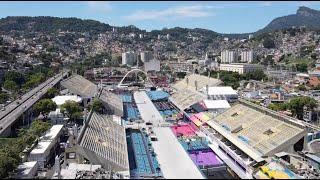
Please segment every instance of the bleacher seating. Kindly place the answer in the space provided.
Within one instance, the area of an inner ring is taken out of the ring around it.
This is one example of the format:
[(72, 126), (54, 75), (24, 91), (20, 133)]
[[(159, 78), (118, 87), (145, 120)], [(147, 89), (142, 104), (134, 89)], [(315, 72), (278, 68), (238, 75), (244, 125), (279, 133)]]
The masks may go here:
[(147, 94), (152, 101), (163, 100), (161, 99), (166, 99), (170, 96), (169, 95), (167, 92), (163, 91), (148, 91)]
[[(189, 151), (194, 150), (198, 150), (209, 149), (208, 144), (207, 142), (200, 139), (190, 140), (190, 139), (187, 140), (183, 138), (179, 138), (179, 141), (181, 145), (182, 145), (185, 150)], [(188, 142), (187, 142), (188, 140), (190, 141)], [(189, 143), (189, 146), (188, 144)]]
[(126, 109), (125, 107), (126, 112), (125, 115), (128, 119), (134, 120), (135, 119), (139, 119), (140, 117), (140, 113), (137, 108), (138, 107), (135, 107), (131, 104), (125, 104)]
[(122, 99), (124, 103), (132, 103), (132, 95), (130, 94), (122, 94)]
[[(133, 174), (136, 176), (152, 176), (152, 175), (157, 173), (156, 170), (161, 167), (160, 166), (156, 158), (156, 157), (151, 155), (149, 149), (154, 150), (148, 145), (152, 143), (151, 142), (150, 138), (146, 137), (144, 139), (143, 134), (144, 133), (132, 132), (130, 138), (131, 136), (131, 142), (132, 142), (135, 159), (136, 165), (136, 169), (132, 170)], [(161, 175), (161, 171), (159, 172), (160, 174), (158, 175)]]

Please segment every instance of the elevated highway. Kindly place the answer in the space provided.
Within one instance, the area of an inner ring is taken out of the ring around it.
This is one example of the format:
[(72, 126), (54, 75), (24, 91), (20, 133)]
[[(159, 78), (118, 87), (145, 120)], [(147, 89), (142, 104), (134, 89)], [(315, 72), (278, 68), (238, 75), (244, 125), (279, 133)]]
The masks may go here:
[(11, 132), (11, 127), (21, 115), (36, 103), (49, 89), (53, 87), (59, 82), (67, 75), (69, 71), (64, 71), (50, 78), (38, 86), (22, 96), (18, 99), (12, 102), (6, 106), (4, 111), (0, 111), (0, 136), (2, 137), (9, 136)]

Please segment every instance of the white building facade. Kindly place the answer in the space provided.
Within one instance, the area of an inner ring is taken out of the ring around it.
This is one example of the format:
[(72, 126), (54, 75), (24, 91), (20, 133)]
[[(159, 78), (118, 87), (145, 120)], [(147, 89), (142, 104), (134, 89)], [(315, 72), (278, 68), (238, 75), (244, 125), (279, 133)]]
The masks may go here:
[(257, 70), (263, 70), (264, 67), (261, 65), (256, 64), (240, 63), (234, 63), (232, 64), (220, 64), (220, 71), (225, 71), (238, 72), (240, 74), (248, 73), (249, 72), (253, 72)]
[(137, 65), (138, 55), (136, 53), (132, 52), (124, 52), (126, 53), (122, 53), (122, 65), (134, 66)]
[(238, 58), (238, 53), (236, 51), (232, 51), (227, 50), (223, 51), (221, 53), (221, 63), (232, 63), (237, 62)]
[(241, 54), (241, 62), (245, 62), (250, 63), (253, 61), (253, 51), (251, 50), (247, 51), (242, 51)]

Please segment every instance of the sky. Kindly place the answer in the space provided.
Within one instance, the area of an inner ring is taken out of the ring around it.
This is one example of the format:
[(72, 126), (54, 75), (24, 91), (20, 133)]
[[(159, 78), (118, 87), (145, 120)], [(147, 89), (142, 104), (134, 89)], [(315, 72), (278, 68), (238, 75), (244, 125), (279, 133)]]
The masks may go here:
[(254, 32), (264, 27), (275, 18), (291, 14), (295, 14), (299, 6), (306, 6), (313, 9), (320, 10), (320, 2), (313, 1), (309, 2), (305, 1), (242, 1), (185, 1), (89, 1), (42, 1), (19, 1), (10, 2), (0, 1), (0, 18), (11, 16), (43, 16), (66, 17), (75, 17), (83, 19), (92, 19), (115, 26), (123, 26), (134, 25), (139, 28), (149, 31), (157, 29), (158, 30), (165, 28), (181, 27), (186, 28), (200, 28), (209, 29), (221, 33), (247, 33)]

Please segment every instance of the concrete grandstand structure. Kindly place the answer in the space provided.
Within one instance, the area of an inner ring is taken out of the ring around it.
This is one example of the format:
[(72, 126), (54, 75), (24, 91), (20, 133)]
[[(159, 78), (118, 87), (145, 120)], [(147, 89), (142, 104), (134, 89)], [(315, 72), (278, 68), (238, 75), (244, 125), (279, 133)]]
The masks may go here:
[(186, 76), (183, 80), (179, 81), (173, 85), (173, 88), (177, 90), (189, 89), (192, 90), (198, 91), (206, 87), (217, 86), (221, 84), (222, 82), (218, 79), (212, 78), (205, 76), (196, 74), (193, 74)]
[(182, 89), (175, 92), (171, 97), (170, 95), (169, 100), (173, 103), (181, 110), (183, 110), (190, 107), (192, 105), (196, 103), (206, 99), (206, 96), (198, 92), (188, 89)]
[(97, 85), (96, 85), (90, 81), (79, 75), (76, 74), (62, 81), (61, 82), (61, 86), (67, 89), (68, 89), (69, 92), (75, 95), (78, 95), (83, 98), (84, 105), (86, 106), (86, 105), (90, 100), (92, 98), (97, 94), (98, 90), (98, 89)]
[(99, 98), (103, 103), (109, 114), (112, 114), (123, 117), (123, 103), (122, 98), (115, 94), (105, 89), (103, 89), (99, 97)]
[[(224, 112), (215, 117), (211, 120), (206, 122), (207, 126), (200, 127), (208, 136), (211, 142), (218, 145), (219, 149), (229, 156), (247, 174), (252, 174), (254, 168), (252, 168), (255, 164), (263, 162), (277, 153), (283, 151), (291, 153), (294, 153), (303, 149), (306, 143), (307, 130), (305, 126), (291, 120), (268, 111), (241, 99), (240, 101)], [(217, 148), (212, 150), (217, 151)]]
[(129, 164), (128, 159), (126, 137), (125, 132), (125, 128), (112, 121), (112, 116), (100, 115), (94, 112), (91, 112), (83, 128), (78, 140), (79, 144), (78, 148), (78, 152), (84, 157), (94, 164), (100, 164), (109, 171), (116, 172), (121, 172), (124, 174), (129, 175)]

